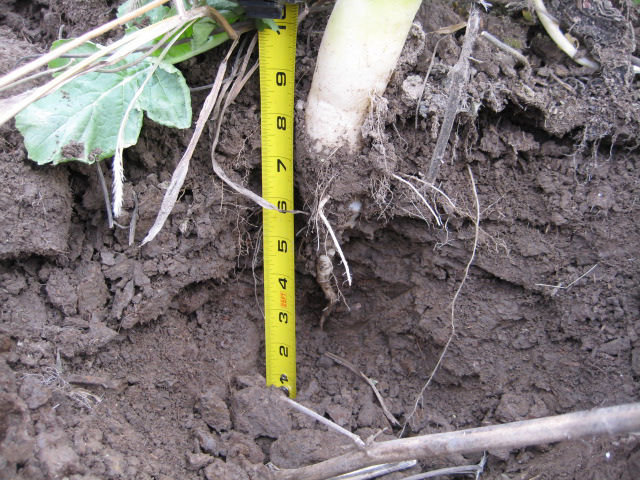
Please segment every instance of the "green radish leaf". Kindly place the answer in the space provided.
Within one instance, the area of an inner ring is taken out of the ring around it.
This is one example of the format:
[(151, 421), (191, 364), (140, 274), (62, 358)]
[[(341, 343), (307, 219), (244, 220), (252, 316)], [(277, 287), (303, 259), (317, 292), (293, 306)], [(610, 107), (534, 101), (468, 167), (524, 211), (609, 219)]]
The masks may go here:
[[(218, 23), (212, 19), (207, 17), (198, 20), (192, 27), (193, 31), (191, 43), (192, 50), (197, 50), (208, 41), (210, 40), (210, 34), (219, 27)], [(229, 23), (237, 22), (240, 17), (235, 10), (219, 10), (222, 15), (226, 18)], [(224, 2), (228, 4), (232, 2)]]
[[(129, 25), (133, 25), (150, 24), (155, 23), (163, 19), (175, 14), (175, 10), (164, 5), (162, 5), (152, 9), (139, 17), (128, 22)], [(117, 10), (117, 17), (119, 18), (149, 3), (152, 0), (126, 0)]]
[(279, 27), (275, 22), (273, 19), (268, 19), (265, 18), (261, 19), (255, 19), (255, 23), (256, 27), (259, 31), (261, 31), (265, 29), (270, 29), (275, 31), (279, 31)]
[(190, 91), (185, 79), (179, 70), (172, 65), (161, 62), (140, 97), (139, 103), (149, 118), (163, 125), (178, 128), (186, 128), (191, 127), (192, 115)]
[[(98, 51), (100, 49), (95, 43), (87, 42), (66, 53), (68, 54), (75, 55), (90, 55)], [(56, 68), (66, 66), (71, 62), (76, 61), (76, 59), (70, 58), (57, 58), (48, 63), (49, 68)], [(73, 40), (74, 39), (61, 39), (53, 42), (50, 50), (54, 50), (56, 48)], [(54, 75), (60, 75), (58, 73)]]
[(210, 33), (215, 29), (217, 25), (212, 19), (208, 18), (202, 18), (196, 22), (193, 26), (193, 34), (191, 42), (191, 46), (193, 50), (200, 48), (208, 39)]
[[(148, 60), (134, 67), (117, 73), (102, 73), (94, 72), (82, 75), (71, 81), (55, 92), (35, 102), (16, 116), (16, 126), (23, 136), (29, 157), (38, 164), (59, 163), (74, 160), (90, 163), (112, 156), (115, 151), (118, 132), (129, 104), (148, 73), (152, 63)], [(143, 109), (147, 110), (150, 118), (163, 124), (184, 129), (191, 124), (190, 94), (182, 74), (173, 66), (161, 63), (130, 114), (125, 128), (123, 146), (127, 147), (136, 144), (142, 124)]]
[(214, 8), (219, 11), (226, 10), (231, 10), (237, 12), (242, 9), (237, 3), (232, 1), (226, 0), (206, 0), (206, 5)]
[[(170, 49), (164, 57), (163, 60), (164, 63), (174, 64), (184, 60), (186, 58), (190, 58), (192, 50), (191, 42), (185, 42), (187, 43), (176, 44)], [(156, 57), (160, 55), (163, 49), (161, 48), (155, 52), (151, 57)]]
[[(114, 154), (118, 131), (128, 105), (140, 83), (138, 74), (129, 75), (124, 71), (114, 74), (92, 73), (83, 75), (70, 82), (61, 89), (35, 102), (16, 116), (16, 126), (23, 136), (29, 157), (39, 164), (51, 163), (56, 164), (71, 160), (76, 160), (90, 164)], [(136, 143), (142, 123), (142, 110), (136, 107), (131, 113), (125, 129), (124, 145), (129, 146)]]

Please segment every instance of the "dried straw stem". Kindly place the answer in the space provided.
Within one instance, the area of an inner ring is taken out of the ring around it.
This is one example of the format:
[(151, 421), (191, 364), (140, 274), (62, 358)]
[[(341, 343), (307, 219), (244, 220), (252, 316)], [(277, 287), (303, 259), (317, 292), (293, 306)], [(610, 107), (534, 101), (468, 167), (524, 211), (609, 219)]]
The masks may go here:
[(362, 451), (354, 451), (317, 464), (296, 469), (282, 470), (274, 473), (275, 480), (321, 480), (360, 468), (376, 464), (396, 462), (408, 459), (433, 457), (443, 455), (471, 453), (491, 450), (514, 449), (560, 441), (575, 440), (596, 435), (612, 435), (640, 431), (640, 403), (622, 405), (504, 424), (437, 434), (427, 435), (376, 443)]

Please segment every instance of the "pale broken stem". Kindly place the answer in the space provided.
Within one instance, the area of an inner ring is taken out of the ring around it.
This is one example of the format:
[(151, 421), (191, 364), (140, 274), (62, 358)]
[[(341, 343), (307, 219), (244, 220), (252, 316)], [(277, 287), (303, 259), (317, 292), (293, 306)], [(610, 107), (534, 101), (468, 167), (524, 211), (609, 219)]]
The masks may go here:
[(583, 278), (590, 274), (598, 265), (598, 263), (596, 263), (581, 275), (565, 286), (561, 284), (555, 285), (539, 283), (536, 283), (535, 286), (545, 287), (552, 288), (556, 290), (561, 289), (569, 289), (575, 284)]
[(381, 477), (386, 475), (413, 467), (417, 464), (417, 460), (411, 460), (409, 461), (405, 461), (394, 463), (377, 465), (356, 470), (343, 475), (330, 478), (329, 480), (369, 480), (375, 478)]
[(155, 0), (119, 18), (100, 26), (69, 42), (65, 43), (54, 50), (34, 60), (23, 66), (8, 73), (4, 76), (0, 78), (0, 88), (12, 83), (18, 79), (43, 66), (55, 59), (92, 39), (124, 24), (165, 3), (170, 0)]
[(181, 188), (188, 172), (189, 164), (194, 152), (196, 146), (201, 136), (210, 114), (215, 104), (223, 81), (227, 66), (228, 60), (238, 44), (236, 39), (230, 47), (225, 57), (219, 65), (215, 80), (210, 92), (204, 102), (201, 110), (192, 136), (185, 152), (176, 167), (166, 191), (159, 211), (153, 225), (142, 242), (141, 246), (154, 239), (161, 229), (172, 210), (177, 200)]
[(59, 67), (50, 69), (30, 75), (26, 77), (16, 81), (4, 87), (0, 88), (0, 92), (16, 87), (20, 85), (37, 79), (44, 76), (51, 75), (64, 70), (68, 67), (66, 66)]
[(530, 69), (530, 64), (527, 58), (518, 50), (506, 44), (493, 35), (487, 31), (482, 31), (480, 35), (482, 37), (498, 48), (511, 55), (522, 64)]
[[(248, 49), (241, 67), (239, 73), (235, 74), (237, 77), (225, 99), (222, 107), (220, 110), (214, 138), (212, 142), (211, 151), (211, 157), (212, 167), (215, 173), (230, 187), (235, 191), (249, 199), (264, 209), (273, 210), (277, 210), (283, 213), (306, 214), (307, 212), (296, 210), (281, 210), (267, 200), (241, 185), (230, 179), (215, 157), (215, 150), (217, 147), (223, 118), (227, 108), (233, 102), (248, 80), (255, 72), (259, 65), (257, 61), (245, 75), (249, 59), (257, 41), (257, 37), (255, 35)], [(215, 104), (219, 107), (219, 101)], [(223, 87), (226, 92), (227, 87)]]
[(486, 462), (486, 453), (485, 453), (479, 463), (474, 465), (467, 465), (452, 467), (448, 467), (429, 471), (403, 478), (402, 480), (423, 480), (425, 479), (448, 475), (475, 475), (477, 479), (484, 470)]
[(284, 396), (279, 398), (285, 402), (292, 408), (310, 417), (331, 429), (349, 438), (361, 449), (365, 449), (365, 442), (357, 435), (349, 431), (337, 424), (321, 415), (306, 407)]
[(349, 361), (330, 352), (326, 352), (323, 354), (347, 368), (357, 375), (363, 378), (372, 389), (377, 399), (380, 404), (384, 414), (389, 421), (394, 425), (400, 425), (400, 424), (393, 414), (389, 411), (382, 396), (376, 386), (374, 381), (368, 377), (354, 365)]
[(130, 114), (136, 106), (139, 98), (159, 66), (161, 61), (165, 58), (169, 50), (174, 44), (186, 29), (193, 25), (194, 20), (185, 24), (180, 30), (176, 29), (168, 33), (174, 37), (169, 41), (160, 54), (153, 62), (151, 66), (146, 73), (146, 77), (135, 93), (128, 105), (120, 124), (117, 136), (116, 147), (113, 159), (113, 214), (116, 219), (121, 215), (123, 200), (124, 176), (123, 156), (124, 146), (124, 137)]
[[(577, 57), (578, 50), (563, 33), (560, 29), (557, 21), (549, 14), (543, 1), (541, 0), (532, 0), (535, 11), (539, 19), (547, 33), (554, 43), (573, 60), (580, 65), (596, 70), (601, 66), (598, 63), (586, 57)], [(635, 66), (633, 71), (637, 73), (636, 68)]]
[(95, 164), (97, 169), (98, 177), (101, 188), (103, 195), (107, 216), (108, 226), (111, 230), (114, 226), (114, 220), (113, 222), (111, 203), (109, 193), (101, 166), (100, 162), (96, 160)]
[[(278, 210), (278, 208), (270, 202), (243, 186), (231, 180), (224, 170), (215, 158), (215, 150), (219, 139), (220, 127), (218, 127), (211, 149), (211, 157), (212, 167), (217, 176), (226, 184), (238, 193), (248, 198), (261, 207), (270, 210)], [(252, 75), (259, 65), (255, 64), (251, 69), (247, 75), (248, 76)], [(222, 112), (223, 115), (227, 107), (225, 106)]]
[(455, 118), (459, 110), (461, 101), (464, 93), (466, 93), (469, 76), (469, 59), (472, 53), (475, 42), (478, 36), (480, 23), (480, 15), (477, 8), (472, 7), (470, 13), (465, 35), (459, 59), (451, 69), (448, 75), (449, 83), (449, 94), (445, 111), (441, 127), (432, 156), (430, 164), (426, 174), (426, 180), (430, 183), (435, 183), (439, 168), (443, 161)]
[(321, 480), (367, 466), (418, 458), (423, 459), (444, 455), (472, 453), (490, 450), (509, 450), (561, 441), (575, 440), (596, 435), (613, 435), (640, 431), (640, 403), (622, 405), (516, 422), (444, 433), (426, 435), (375, 443), (363, 451), (353, 451), (317, 464), (296, 469), (281, 470), (274, 473), (274, 480)]
[[(176, 30), (168, 33), (152, 47), (144, 48), (144, 46), (137, 49), (131, 53), (142, 53), (137, 58), (122, 65), (111, 68), (107, 68), (95, 66), (85, 72), (94, 71), (98, 73), (117, 73), (128, 69), (139, 64), (149, 57), (158, 50), (164, 47), (167, 42)], [(110, 60), (107, 64), (112, 65), (116, 63)]]
[(334, 231), (324, 213), (323, 208), (330, 198), (326, 196), (322, 198), (318, 205), (317, 213), (327, 229), (331, 237), (337, 252), (340, 257), (345, 269), (345, 271), (347, 278), (348, 284), (350, 287), (352, 283), (352, 279), (348, 263), (339, 243)]
[(416, 107), (415, 114), (415, 118), (414, 129), (417, 130), (418, 126), (419, 111), (422, 100), (428, 79), (429, 77), (435, 61), (435, 55), (436, 57), (438, 47), (440, 43), (445, 37), (441, 37), (436, 43), (433, 50), (429, 66), (422, 84)]
[(186, 12), (183, 0), (172, 0), (172, 2), (175, 7), (178, 14), (179, 15), (184, 15)]
[(408, 181), (396, 174), (391, 173), (392, 177), (406, 185), (413, 191), (427, 208), (435, 219), (438, 226), (442, 226), (442, 222), (440, 216), (436, 212), (430, 205), (426, 199), (414, 185)]
[(480, 206), (475, 182), (471, 168), (467, 166), (473, 193), (476, 210), (476, 216), (474, 220), (475, 231), (472, 252), (464, 270), (463, 277), (456, 290), (450, 304), (450, 334), (447, 341), (444, 346), (436, 364), (426, 382), (421, 389), (416, 399), (412, 410), (405, 420), (401, 433), (403, 434), (409, 422), (415, 414), (422, 401), (425, 392), (432, 382), (443, 361), (444, 358), (456, 334), (455, 315), (455, 306), (460, 293), (468, 277), (470, 268), (475, 258), (479, 239)]

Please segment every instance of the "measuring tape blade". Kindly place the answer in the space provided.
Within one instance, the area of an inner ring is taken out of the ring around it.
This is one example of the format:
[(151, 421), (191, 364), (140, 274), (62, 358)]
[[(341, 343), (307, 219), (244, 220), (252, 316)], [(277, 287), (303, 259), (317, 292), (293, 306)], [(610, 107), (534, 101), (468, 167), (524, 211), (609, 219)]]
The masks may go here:
[[(262, 196), (282, 210), (293, 210), (293, 121), (295, 58), (297, 25), (297, 5), (284, 4), (283, 19), (275, 19), (280, 31), (265, 29), (259, 33), (261, 109), (262, 162)], [(296, 396), (295, 290), (294, 222), (293, 214), (263, 209), (264, 290), (265, 314), (266, 384), (284, 388), (292, 399)]]

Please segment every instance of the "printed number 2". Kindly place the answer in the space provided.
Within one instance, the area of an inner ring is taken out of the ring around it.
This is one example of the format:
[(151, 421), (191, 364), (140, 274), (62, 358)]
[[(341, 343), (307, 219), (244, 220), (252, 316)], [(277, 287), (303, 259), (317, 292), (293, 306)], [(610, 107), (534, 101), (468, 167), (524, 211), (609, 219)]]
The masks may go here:
[(280, 346), (279, 349), (279, 354), (284, 357), (288, 357), (288, 347), (284, 346)]

